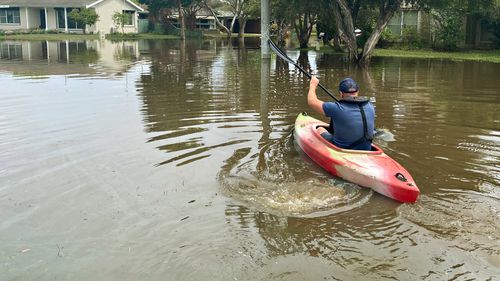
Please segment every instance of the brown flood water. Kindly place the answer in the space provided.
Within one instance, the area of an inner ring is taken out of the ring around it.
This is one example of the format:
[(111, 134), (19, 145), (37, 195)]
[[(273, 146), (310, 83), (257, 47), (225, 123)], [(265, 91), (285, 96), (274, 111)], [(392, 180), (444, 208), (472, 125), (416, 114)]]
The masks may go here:
[(376, 127), (388, 129), (394, 136), (376, 140), (383, 149), (411, 172), (422, 192), (416, 204), (401, 204), (355, 185), (331, 177), (312, 162), (295, 146), (291, 132), (298, 112), (309, 111), (306, 104), (307, 78), (278, 59), (261, 60), (257, 43), (247, 40), (246, 45), (212, 41), (189, 41), (183, 46), (178, 41), (98, 42), (0, 42), (0, 280), (500, 280), (500, 64), (420, 59), (376, 58), (368, 69), (356, 68), (339, 55), (288, 50), (288, 55), (308, 68), (318, 70), (321, 82), (334, 91), (339, 80), (348, 75), (359, 81), (363, 93), (376, 99)]

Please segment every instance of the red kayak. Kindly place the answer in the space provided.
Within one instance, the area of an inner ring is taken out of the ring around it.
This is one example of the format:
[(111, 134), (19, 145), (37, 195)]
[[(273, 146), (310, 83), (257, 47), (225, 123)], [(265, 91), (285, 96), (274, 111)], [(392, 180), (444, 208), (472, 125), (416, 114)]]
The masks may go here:
[(343, 179), (361, 186), (371, 188), (376, 192), (401, 202), (416, 202), (420, 192), (413, 179), (406, 169), (394, 160), (384, 153), (384, 151), (375, 145), (372, 145), (372, 151), (367, 151), (342, 149), (325, 140), (316, 129), (321, 126), (328, 127), (326, 123), (301, 113), (297, 118), (295, 124), (294, 137), (300, 147), (311, 159), (330, 173)]

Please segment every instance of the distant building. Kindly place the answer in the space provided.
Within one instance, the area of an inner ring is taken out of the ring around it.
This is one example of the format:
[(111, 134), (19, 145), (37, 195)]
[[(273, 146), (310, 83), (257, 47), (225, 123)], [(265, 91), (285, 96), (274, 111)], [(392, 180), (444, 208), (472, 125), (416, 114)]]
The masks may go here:
[[(196, 16), (196, 26), (194, 26), (195, 29), (214, 30), (218, 29), (214, 16), (207, 9), (203, 8), (197, 11)], [(245, 33), (260, 33), (260, 19), (248, 19), (245, 28)], [(218, 15), (217, 17), (226, 27), (230, 27), (233, 16), (233, 12), (223, 11), (218, 11)], [(174, 26), (178, 28), (180, 27), (178, 20), (178, 13), (175, 11), (173, 11), (169, 18)], [(238, 19), (236, 19), (233, 29), (233, 33), (238, 33), (240, 28), (240, 24)]]
[[(115, 31), (117, 27), (115, 25), (112, 18), (116, 12), (123, 13), (129, 15), (128, 20), (123, 29), (123, 32), (130, 33), (138, 33), (138, 13), (145, 10), (130, 0), (0, 0), (0, 30), (27, 30), (32, 29), (53, 30), (57, 30), (69, 33), (79, 33), (84, 31), (89, 32), (98, 32), (106, 34)], [(69, 18), (68, 15), (73, 9), (81, 9), (86, 8), (94, 9), (99, 16), (99, 19), (95, 25), (89, 26), (81, 26)]]
[[(431, 42), (433, 39), (433, 33), (432, 28), (436, 23), (433, 21), (431, 16), (427, 13), (409, 5), (406, 4), (401, 6), (401, 8), (390, 20), (386, 28), (391, 31), (392, 34), (401, 39), (403, 38), (405, 29), (408, 30), (414, 29), (425, 42)], [(495, 35), (491, 31), (486, 20), (477, 15), (464, 16), (464, 30), (465, 34), (462, 46), (466, 48), (477, 49), (482, 49), (493, 48)]]
[(392, 34), (399, 38), (403, 37), (405, 29), (412, 29), (416, 31), (421, 37), (423, 39), (428, 42), (431, 40), (430, 17), (428, 14), (415, 8), (410, 5), (402, 4), (400, 11), (396, 12), (390, 20), (386, 28), (391, 31)]

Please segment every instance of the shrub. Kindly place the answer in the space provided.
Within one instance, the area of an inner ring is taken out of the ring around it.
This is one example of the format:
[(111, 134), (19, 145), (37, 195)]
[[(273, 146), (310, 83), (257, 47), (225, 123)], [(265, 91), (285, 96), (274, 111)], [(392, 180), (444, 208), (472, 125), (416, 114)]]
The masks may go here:
[(398, 36), (394, 35), (390, 29), (386, 28), (381, 34), (380, 38), (378, 42), (377, 46), (383, 47), (387, 47), (393, 44), (398, 38)]
[(433, 18), (436, 24), (433, 29), (433, 31), (435, 38), (433, 43), (435, 49), (441, 50), (452, 51), (459, 49), (460, 45), (464, 42), (465, 34), (463, 26), (464, 16), (463, 18), (464, 13), (460, 9), (455, 9), (451, 8), (432, 12)]
[(402, 43), (410, 49), (418, 49), (422, 48), (422, 41), (416, 27), (412, 26), (405, 26), (403, 29), (402, 39)]

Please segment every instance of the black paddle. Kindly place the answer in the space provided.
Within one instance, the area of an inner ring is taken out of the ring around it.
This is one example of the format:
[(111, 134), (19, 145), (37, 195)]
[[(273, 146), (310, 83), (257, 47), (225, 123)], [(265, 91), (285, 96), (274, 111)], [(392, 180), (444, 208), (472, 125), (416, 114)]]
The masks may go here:
[[(291, 59), (270, 39), (269, 38), (268, 43), (270, 47), (273, 51), (278, 56), (289, 63), (292, 64), (302, 72), (310, 79), (311, 79), (312, 75), (306, 71), (299, 65)], [(331, 92), (322, 85), (318, 84), (319, 87), (323, 90), (331, 97), (336, 101), (339, 101)]]

